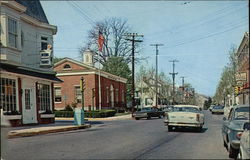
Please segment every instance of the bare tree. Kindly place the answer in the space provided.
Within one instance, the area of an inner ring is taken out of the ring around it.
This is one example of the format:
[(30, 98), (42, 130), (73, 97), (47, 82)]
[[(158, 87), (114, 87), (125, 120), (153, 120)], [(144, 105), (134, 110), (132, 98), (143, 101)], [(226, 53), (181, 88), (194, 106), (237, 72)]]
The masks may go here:
[(97, 41), (99, 32), (100, 30), (103, 34), (104, 38), (103, 51), (100, 55), (100, 60), (103, 65), (106, 62), (108, 57), (123, 57), (125, 61), (129, 63), (131, 60), (131, 42), (128, 41), (124, 39), (124, 35), (130, 31), (130, 27), (128, 26), (127, 21), (119, 18), (110, 18), (96, 23), (92, 29), (88, 32), (88, 40), (87, 44), (80, 49), (80, 53), (82, 57), (82, 53), (87, 49), (91, 50), (95, 53), (94, 57), (94, 61), (98, 61), (98, 45)]

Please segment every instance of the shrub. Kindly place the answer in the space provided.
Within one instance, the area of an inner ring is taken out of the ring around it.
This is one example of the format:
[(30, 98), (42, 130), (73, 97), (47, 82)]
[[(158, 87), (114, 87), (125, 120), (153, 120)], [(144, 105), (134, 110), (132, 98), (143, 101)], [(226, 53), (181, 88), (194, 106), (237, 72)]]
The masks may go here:
[[(94, 118), (98, 118), (111, 117), (115, 115), (116, 113), (116, 111), (114, 110), (97, 110), (93, 111), (87, 112), (85, 110), (84, 115), (86, 118), (90, 118), (90, 117)], [(55, 111), (55, 117), (74, 117), (74, 111), (68, 111), (63, 110), (59, 111)]]
[(69, 105), (65, 106), (64, 111), (73, 111), (73, 108), (68, 104)]

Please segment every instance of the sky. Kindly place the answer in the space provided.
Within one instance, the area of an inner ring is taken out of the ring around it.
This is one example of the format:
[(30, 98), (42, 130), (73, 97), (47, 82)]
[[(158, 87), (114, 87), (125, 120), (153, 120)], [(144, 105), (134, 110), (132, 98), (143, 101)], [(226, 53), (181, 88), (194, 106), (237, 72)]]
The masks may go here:
[[(169, 72), (172, 72), (172, 65), (169, 61), (176, 59), (178, 61), (175, 66), (175, 71), (178, 72), (176, 79), (176, 84), (181, 85), (181, 77), (185, 76), (185, 83), (189, 83), (195, 88), (196, 92), (209, 96), (214, 95), (224, 67), (229, 61), (228, 56), (230, 49), (233, 45), (239, 46), (245, 32), (249, 30), (248, 1), (153, 1), (102, 1), (40, 1), (43, 7), (50, 24), (58, 26), (58, 31), (54, 38), (54, 55), (57, 57), (68, 57), (79, 61), (79, 48), (87, 43), (87, 33), (92, 27), (94, 22), (102, 21), (107, 18), (115, 17), (127, 20), (128, 25), (132, 28), (132, 32), (144, 35), (140, 52), (135, 56), (140, 57), (148, 57), (147, 59), (135, 65), (137, 71), (141, 65), (148, 67), (155, 67), (155, 47), (149, 45), (158, 43), (165, 45), (159, 47), (158, 66), (158, 71), (163, 72), (170, 78)], [(72, 6), (72, 3), (78, 5), (81, 12)]]

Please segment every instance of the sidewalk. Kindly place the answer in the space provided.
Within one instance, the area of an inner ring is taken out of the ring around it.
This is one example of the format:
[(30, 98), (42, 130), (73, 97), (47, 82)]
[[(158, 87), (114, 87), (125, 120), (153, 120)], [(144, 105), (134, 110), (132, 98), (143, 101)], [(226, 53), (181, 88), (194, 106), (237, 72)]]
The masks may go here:
[(74, 118), (58, 118), (60, 117), (55, 118), (55, 120), (56, 122), (52, 124), (43, 124), (31, 126), (14, 127), (10, 128), (9, 129), (8, 138), (25, 137), (39, 135), (51, 133), (62, 132), (76, 130), (90, 128), (91, 126), (91, 122), (93, 123), (97, 121), (105, 121), (118, 120), (131, 119), (131, 114), (129, 114), (127, 115), (119, 116), (103, 118), (85, 118), (86, 123), (84, 125), (78, 126), (74, 125)]
[[(132, 115), (130, 114), (126, 115), (118, 116), (111, 117), (101, 118), (85, 118), (86, 121), (105, 121), (120, 120), (131, 119)], [(74, 118), (72, 117), (70, 118), (56, 117), (55, 120), (74, 120)]]

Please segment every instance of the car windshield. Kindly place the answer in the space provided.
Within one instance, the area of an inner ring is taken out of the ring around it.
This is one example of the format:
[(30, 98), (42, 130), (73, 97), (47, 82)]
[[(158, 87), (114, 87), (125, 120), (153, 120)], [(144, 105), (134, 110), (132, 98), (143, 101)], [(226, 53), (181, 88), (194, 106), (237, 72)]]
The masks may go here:
[(175, 112), (195, 112), (195, 113), (199, 112), (199, 109), (195, 107), (174, 107), (173, 110)]
[(214, 106), (213, 109), (223, 109), (225, 107), (221, 106)]
[(152, 109), (150, 108), (142, 108), (140, 111), (140, 112), (149, 111)]
[(236, 120), (249, 120), (250, 119), (249, 116), (250, 116), (249, 111), (250, 113), (250, 107), (239, 107), (241, 108), (237, 108), (235, 109), (234, 118)]

